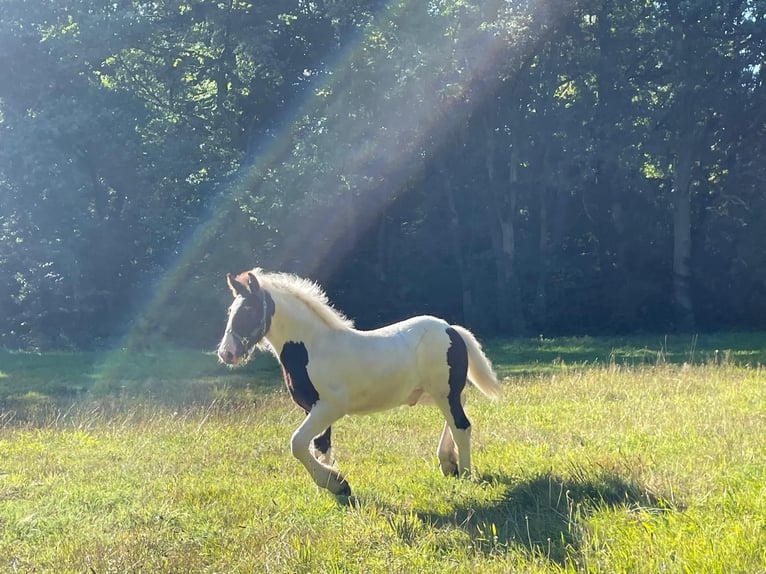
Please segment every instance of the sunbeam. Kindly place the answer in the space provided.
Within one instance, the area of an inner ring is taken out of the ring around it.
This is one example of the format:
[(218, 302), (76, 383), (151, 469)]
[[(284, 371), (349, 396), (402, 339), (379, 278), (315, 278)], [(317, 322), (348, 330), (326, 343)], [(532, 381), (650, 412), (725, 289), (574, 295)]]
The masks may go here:
[[(276, 246), (266, 263), (273, 269), (288, 269), (311, 277), (319, 268), (333, 268), (352, 245), (338, 245), (352, 224), (357, 233), (364, 233), (397, 195), (403, 184), (423, 163), (424, 150), (437, 149), (451, 126), (465, 118), (485, 98), (491, 96), (501, 75), (494, 72), (500, 67), (508, 68), (508, 50), (525, 48), (509, 46), (507, 39), (477, 25), (454, 28), (455, 20), (435, 18), (426, 2), (412, 1), (392, 2), (379, 11), (366, 33), (349, 45), (325, 75), (325, 79), (297, 103), (269, 144), (263, 146), (234, 183), (221, 190), (209, 208), (206, 218), (188, 237), (171, 265), (155, 285), (151, 297), (136, 317), (119, 348), (132, 349), (147, 319), (158, 317), (167, 301), (176, 294), (221, 231), (222, 223), (243, 198), (258, 196), (266, 172), (274, 179), (288, 179), (284, 160), (293, 152), (294, 133), (305, 124), (305, 118), (325, 118), (323, 133), (332, 134), (333, 141), (318, 139), (315, 144), (323, 147), (325, 161), (335, 169), (318, 170), (293, 210), (302, 218), (275, 239)], [(363, 108), (375, 114), (376, 122), (354, 120), (354, 108), (359, 70), (370, 56), (365, 51), (375, 38), (419, 39), (389, 46), (393, 58), (414, 63), (411, 69), (404, 66), (406, 77), (376, 75), (377, 85)], [(337, 192), (344, 188), (343, 175), (363, 173), (353, 188), (353, 221), (348, 220), (350, 195)], [(99, 376), (107, 377), (117, 372), (124, 353), (117, 353), (101, 366)], [(312, 209), (317, 196), (324, 198), (324, 208)], [(241, 261), (242, 269), (265, 262)]]

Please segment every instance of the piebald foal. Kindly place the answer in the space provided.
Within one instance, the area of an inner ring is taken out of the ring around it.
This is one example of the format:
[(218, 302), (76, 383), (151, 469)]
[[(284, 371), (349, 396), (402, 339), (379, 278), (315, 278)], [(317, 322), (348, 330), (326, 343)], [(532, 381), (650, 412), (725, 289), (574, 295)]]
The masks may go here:
[(306, 468), (316, 484), (338, 495), (351, 495), (348, 481), (332, 466), (331, 425), (347, 414), (370, 413), (406, 404), (411, 406), (428, 399), (439, 408), (446, 420), (437, 450), (440, 469), (446, 475), (470, 475), (470, 444), (471, 426), (463, 408), (462, 393), (468, 379), (489, 398), (497, 398), (500, 388), (491, 364), (473, 334), (466, 329), (430, 316), (418, 316), (371, 331), (355, 330), (353, 323), (330, 305), (325, 294), (315, 283), (289, 274), (264, 272), (257, 268), (226, 279), (235, 301), (230, 305), (225, 332), (218, 348), (218, 356), (223, 363), (233, 366), (244, 363), (258, 345), (269, 349), (281, 364), (286, 386), (293, 399), (308, 415), (291, 437), (291, 452)]

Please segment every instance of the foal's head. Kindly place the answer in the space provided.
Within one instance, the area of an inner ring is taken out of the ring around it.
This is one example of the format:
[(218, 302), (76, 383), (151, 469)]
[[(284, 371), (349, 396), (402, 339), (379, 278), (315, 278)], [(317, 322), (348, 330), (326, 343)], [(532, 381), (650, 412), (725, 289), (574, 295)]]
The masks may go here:
[(274, 303), (267, 291), (261, 288), (256, 277), (253, 273), (249, 272), (235, 277), (227, 273), (227, 283), (235, 299), (229, 309), (227, 325), (222, 339), (218, 347), (218, 358), (227, 365), (235, 365), (247, 358), (255, 346), (261, 341), (268, 331), (274, 310)]

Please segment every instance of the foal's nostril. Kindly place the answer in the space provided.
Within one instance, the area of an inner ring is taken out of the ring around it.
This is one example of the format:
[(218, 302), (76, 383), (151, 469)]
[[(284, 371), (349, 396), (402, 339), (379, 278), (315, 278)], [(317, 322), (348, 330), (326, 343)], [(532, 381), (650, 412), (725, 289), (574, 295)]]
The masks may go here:
[(219, 352), (219, 356), (222, 361), (227, 364), (231, 364), (234, 360), (234, 356), (232, 352), (228, 351), (222, 351), (224, 352)]

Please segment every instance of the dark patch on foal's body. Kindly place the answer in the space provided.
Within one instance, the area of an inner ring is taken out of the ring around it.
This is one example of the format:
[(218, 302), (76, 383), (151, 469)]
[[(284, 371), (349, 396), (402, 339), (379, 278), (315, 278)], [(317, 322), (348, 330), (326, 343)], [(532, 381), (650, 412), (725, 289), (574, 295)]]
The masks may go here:
[(282, 366), (286, 386), (292, 398), (307, 414), (320, 398), (310, 379), (307, 369), (309, 359), (307, 350), (303, 342), (285, 342), (280, 355), (280, 362)]
[[(319, 399), (319, 395), (308, 374), (307, 367), (309, 361), (308, 352), (303, 342), (289, 342), (284, 344), (279, 358), (283, 369), (283, 373), (286, 386), (293, 400), (300, 407), (308, 414)], [(325, 455), (331, 447), (331, 428), (329, 427), (314, 439), (314, 448)]]
[(468, 356), (466, 344), (457, 331), (450, 327), (445, 330), (451, 343), (447, 353), (447, 363), (449, 367), (449, 376), (448, 383), (449, 387), (448, 400), (451, 412), (457, 428), (464, 430), (470, 427), (470, 422), (467, 417), (462, 406), (461, 399), (461, 394), (466, 384), (468, 367)]

